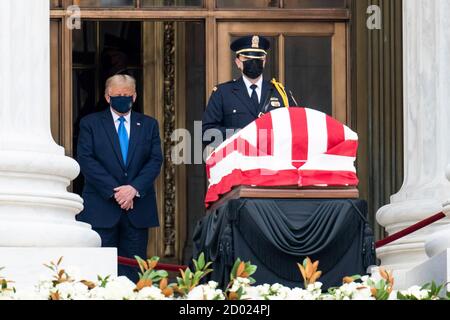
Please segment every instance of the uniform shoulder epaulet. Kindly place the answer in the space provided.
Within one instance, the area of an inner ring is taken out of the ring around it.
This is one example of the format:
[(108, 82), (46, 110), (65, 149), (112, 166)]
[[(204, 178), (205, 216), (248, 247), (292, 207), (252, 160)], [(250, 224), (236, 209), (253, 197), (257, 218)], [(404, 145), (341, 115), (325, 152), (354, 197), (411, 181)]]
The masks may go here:
[(232, 80), (225, 82), (220, 85), (223, 85), (234, 84), (237, 80), (236, 79), (232, 79)]
[(233, 84), (238, 80), (234, 79), (217, 85), (212, 89), (213, 93), (220, 89), (221, 87), (226, 86), (230, 84)]

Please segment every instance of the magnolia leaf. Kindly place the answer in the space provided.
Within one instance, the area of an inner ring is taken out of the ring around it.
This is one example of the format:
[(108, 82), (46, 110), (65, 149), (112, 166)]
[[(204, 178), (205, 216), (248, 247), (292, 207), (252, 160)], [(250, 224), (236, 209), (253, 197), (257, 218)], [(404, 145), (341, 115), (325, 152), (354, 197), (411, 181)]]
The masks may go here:
[(1, 283), (1, 289), (3, 290), (7, 288), (8, 284), (6, 280), (2, 280)]
[(255, 265), (251, 265), (251, 264), (247, 266), (245, 272), (248, 273), (249, 277), (250, 276), (256, 272), (257, 268), (257, 266)]
[(140, 269), (143, 274), (148, 267), (147, 264), (143, 259), (138, 256), (135, 256), (135, 259), (138, 263)]
[(400, 300), (408, 300), (408, 298), (399, 291), (398, 291), (397, 295), (397, 299)]
[(149, 259), (149, 264), (148, 268), (152, 270), (156, 267), (159, 261), (159, 259), (154, 259), (153, 257), (150, 261)]
[(306, 275), (307, 279), (311, 278), (311, 277), (313, 274), (313, 267), (310, 259), (309, 256), (306, 260), (306, 268), (305, 266)]
[(379, 290), (377, 293), (377, 300), (388, 300), (389, 296), (389, 293), (388, 292), (383, 290)]
[(238, 258), (235, 262), (231, 272), (230, 278), (233, 279), (235, 278), (236, 272), (241, 262), (242, 261)]
[(55, 271), (53, 266), (45, 264), (44, 265), (44, 266), (52, 271)]
[(313, 263), (313, 272), (315, 273), (317, 270), (319, 265), (319, 261), (317, 261)]
[(307, 278), (306, 275), (305, 267), (303, 265), (299, 264), (298, 265), (299, 269), (304, 280), (305, 282)]
[(164, 278), (168, 277), (168, 272), (164, 270), (158, 270), (156, 273), (159, 277)]
[(244, 271), (245, 269), (245, 263), (243, 262), (241, 262), (238, 267), (236, 273), (236, 277), (240, 277)]
[(242, 287), (240, 287), (237, 291), (238, 299), (240, 300), (244, 292), (244, 288)]
[(162, 278), (159, 284), (160, 289), (163, 290), (168, 286), (168, 280), (167, 278), (163, 278), (163, 280)]
[(214, 270), (209, 268), (213, 263), (211, 262), (209, 262), (205, 265), (204, 270)]

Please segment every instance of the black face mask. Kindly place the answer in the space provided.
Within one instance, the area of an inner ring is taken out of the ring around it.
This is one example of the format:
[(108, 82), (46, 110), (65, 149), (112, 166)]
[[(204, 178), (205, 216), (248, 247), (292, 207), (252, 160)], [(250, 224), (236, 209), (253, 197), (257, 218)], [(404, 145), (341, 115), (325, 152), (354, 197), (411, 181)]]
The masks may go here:
[(252, 79), (256, 79), (260, 77), (264, 71), (263, 60), (259, 59), (250, 59), (242, 62), (244, 67), (243, 72), (248, 78)]
[(110, 95), (110, 104), (112, 108), (118, 112), (123, 114), (127, 113), (131, 110), (133, 103), (133, 96), (123, 96), (111, 97)]

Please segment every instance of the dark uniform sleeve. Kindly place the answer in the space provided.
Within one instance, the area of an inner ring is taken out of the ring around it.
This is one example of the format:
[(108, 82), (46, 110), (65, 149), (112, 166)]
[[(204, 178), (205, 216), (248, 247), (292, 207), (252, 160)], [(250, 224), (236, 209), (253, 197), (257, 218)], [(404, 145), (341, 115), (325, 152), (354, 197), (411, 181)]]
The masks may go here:
[(211, 129), (219, 130), (222, 134), (223, 139), (226, 135), (226, 129), (223, 125), (223, 119), (224, 115), (223, 110), (223, 96), (220, 87), (214, 90), (211, 95), (206, 109), (203, 115), (202, 128), (202, 135), (204, 144), (209, 144), (212, 142), (209, 137), (205, 137), (205, 132)]

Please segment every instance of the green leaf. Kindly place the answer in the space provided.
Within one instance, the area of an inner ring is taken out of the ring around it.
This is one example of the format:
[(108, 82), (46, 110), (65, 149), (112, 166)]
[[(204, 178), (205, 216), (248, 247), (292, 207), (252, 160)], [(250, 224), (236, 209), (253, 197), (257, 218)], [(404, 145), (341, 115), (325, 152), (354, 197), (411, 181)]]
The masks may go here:
[(378, 291), (377, 296), (377, 300), (388, 300), (389, 296), (389, 293), (387, 291), (381, 290), (382, 291)]
[(159, 277), (164, 278), (168, 277), (168, 272), (164, 270), (160, 270), (156, 271), (156, 273)]
[(145, 269), (143, 267), (143, 263), (147, 263), (145, 261), (138, 256), (135, 256), (135, 260), (138, 262), (139, 266), (140, 269), (143, 274), (145, 271)]
[(230, 275), (230, 279), (235, 279), (235, 276), (238, 268), (241, 262), (242, 261), (238, 258), (235, 262)]
[(185, 273), (186, 277), (189, 279), (191, 279), (193, 274), (191, 270), (188, 268)]
[(250, 276), (256, 272), (257, 268), (257, 266), (255, 265), (249, 265), (245, 268), (245, 272), (248, 273), (249, 277)]
[(334, 295), (335, 294), (337, 289), (340, 289), (337, 287), (332, 287), (330, 288), (329, 288), (327, 292), (331, 295)]
[(397, 299), (400, 300), (409, 300), (408, 298), (399, 291), (397, 293)]
[(242, 296), (244, 292), (244, 291), (243, 287), (240, 287), (236, 292), (237, 296), (238, 294), (238, 298), (240, 301)]
[(430, 290), (432, 285), (430, 284), (432, 283), (428, 283), (424, 285), (421, 287), (421, 290)]
[(303, 266), (306, 270), (307, 263), (307, 259), (305, 258), (303, 262)]
[(205, 266), (205, 256), (203, 252), (202, 252), (199, 257), (198, 262), (198, 269), (202, 271)]
[(353, 281), (361, 280), (362, 276), (360, 275), (354, 275), (350, 277), (354, 280)]
[(205, 266), (204, 269), (208, 269), (212, 264), (212, 262), (208, 262)]

